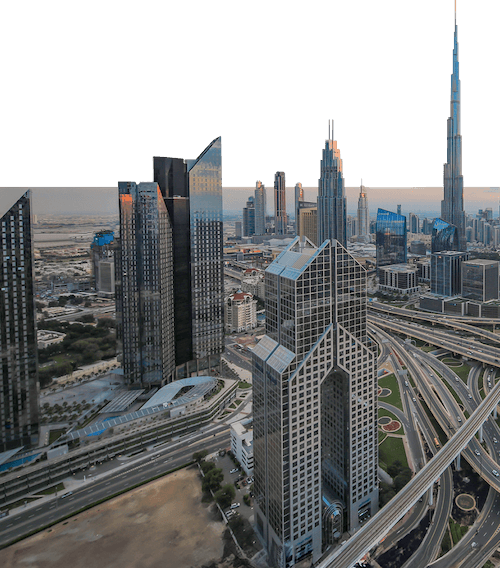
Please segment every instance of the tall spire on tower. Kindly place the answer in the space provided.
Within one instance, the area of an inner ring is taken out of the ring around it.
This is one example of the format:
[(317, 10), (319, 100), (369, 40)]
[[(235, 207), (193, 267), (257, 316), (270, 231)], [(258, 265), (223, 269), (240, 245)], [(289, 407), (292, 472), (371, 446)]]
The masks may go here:
[(460, 118), (461, 88), (459, 76), (458, 45), (456, 15), (456, 0), (455, 1), (455, 19), (453, 61), (453, 72), (451, 76), (450, 116), (447, 122), (447, 161), (444, 165), (444, 198), (441, 204), (441, 218), (457, 227), (461, 252), (466, 250), (465, 225), (465, 216), (463, 204), (462, 148), (462, 144)]

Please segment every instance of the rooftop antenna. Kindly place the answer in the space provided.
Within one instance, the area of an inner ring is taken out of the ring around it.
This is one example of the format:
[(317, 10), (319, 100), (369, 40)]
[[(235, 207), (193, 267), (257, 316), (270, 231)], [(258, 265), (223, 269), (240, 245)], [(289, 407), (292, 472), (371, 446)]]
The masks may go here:
[(331, 139), (334, 140), (334, 121), (332, 118), (332, 124)]
[(456, 0), (455, 1), (455, 26), (456, 24), (456, 14), (457, 10), (456, 5)]

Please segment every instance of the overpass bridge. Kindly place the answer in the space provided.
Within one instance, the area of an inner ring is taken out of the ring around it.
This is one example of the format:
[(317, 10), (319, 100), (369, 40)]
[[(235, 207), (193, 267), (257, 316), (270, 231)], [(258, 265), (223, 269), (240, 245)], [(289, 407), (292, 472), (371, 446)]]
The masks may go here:
[[(371, 310), (385, 313), (389, 315), (404, 317), (413, 320), (418, 320), (433, 324), (438, 324), (460, 330), (469, 332), (500, 344), (500, 335), (496, 334), (465, 322), (465, 318), (446, 314), (433, 315), (413, 310), (409, 310), (385, 305), (378, 302), (369, 302), (368, 306)], [(500, 319), (474, 318), (468, 318), (468, 322), (473, 322), (483, 325), (500, 325)]]
[[(423, 341), (433, 343), (455, 353), (462, 355), (467, 358), (479, 361), (487, 365), (500, 367), (500, 359), (486, 352), (477, 352), (473, 353), (470, 351), (471, 347), (467, 346), (459, 345), (454, 342), (436, 338), (429, 334), (429, 330), (424, 328), (419, 328), (413, 327), (400, 323), (382, 318), (372, 314), (368, 314), (368, 321), (375, 324), (380, 327), (388, 328), (392, 331), (414, 337)], [(486, 332), (474, 328), (476, 335), (481, 335)], [(490, 335), (495, 335), (497, 341), (500, 343), (500, 337), (493, 334)]]
[(454, 460), (459, 456), (494, 410), (500, 399), (500, 381), (495, 386), (463, 425), (448, 441), (445, 445), (415, 476), (393, 499), (346, 542), (317, 563), (315, 568), (348, 568), (352, 566), (380, 542), (385, 535), (391, 530), (424, 493), (428, 491)]

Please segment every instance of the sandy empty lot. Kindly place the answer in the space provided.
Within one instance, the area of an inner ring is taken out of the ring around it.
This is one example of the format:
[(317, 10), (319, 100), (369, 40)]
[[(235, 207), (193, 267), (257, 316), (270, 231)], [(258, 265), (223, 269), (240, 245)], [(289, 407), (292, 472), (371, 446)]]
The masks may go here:
[(172, 474), (134, 490), (56, 525), (51, 528), (0, 551), (0, 567), (49, 568), (147, 568), (151, 567), (174, 568), (196, 568), (221, 557), (223, 550), (222, 534), (224, 529), (223, 523), (216, 521), (207, 508), (201, 504), (201, 486), (196, 468), (192, 467)]

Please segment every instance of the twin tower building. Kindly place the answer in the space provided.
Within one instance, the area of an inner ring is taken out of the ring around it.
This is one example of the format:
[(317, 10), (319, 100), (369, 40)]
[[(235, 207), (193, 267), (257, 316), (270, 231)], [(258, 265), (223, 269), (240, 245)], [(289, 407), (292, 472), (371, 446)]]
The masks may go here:
[[(377, 463), (376, 353), (366, 333), (366, 271), (344, 248), (346, 235), (345, 200), (341, 158), (335, 141), (327, 140), (323, 154), (318, 202), (318, 221), (323, 237), (318, 247), (305, 237), (297, 237), (266, 271), (266, 335), (253, 351), (255, 521), (274, 565), (291, 565), (310, 552), (317, 559), (325, 545), (335, 542), (345, 530), (355, 529), (376, 512), (378, 505)], [(126, 381), (131, 385), (157, 385), (195, 374), (209, 374), (219, 367), (224, 344), (223, 309), (223, 248), (221, 164), (221, 141), (219, 137), (195, 160), (154, 157), (154, 183), (119, 182), (120, 224), (120, 243), (117, 255), (117, 330), (123, 344), (123, 365)]]

